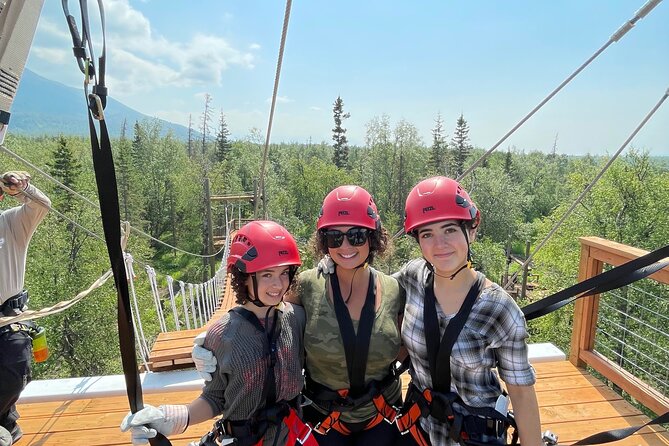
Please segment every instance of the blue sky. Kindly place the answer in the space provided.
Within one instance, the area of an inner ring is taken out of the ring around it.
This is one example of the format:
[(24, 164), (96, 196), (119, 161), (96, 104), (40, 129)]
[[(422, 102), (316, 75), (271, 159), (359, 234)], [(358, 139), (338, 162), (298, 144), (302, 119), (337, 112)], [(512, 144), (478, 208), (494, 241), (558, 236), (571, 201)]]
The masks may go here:
[[(504, 1), (341, 1), (301, 0), (293, 3), (272, 137), (272, 142), (331, 142), (332, 103), (340, 94), (351, 117), (345, 124), (351, 144), (365, 144), (365, 126), (373, 117), (388, 114), (393, 125), (403, 119), (416, 126), (425, 143), (429, 145), (435, 118), (440, 112), (449, 137), (461, 112), (469, 123), (472, 144), (487, 149), (611, 36), (645, 2), (636, 0)], [(248, 136), (252, 127), (266, 131), (285, 3), (277, 1), (167, 0), (105, 0), (108, 30), (108, 86), (113, 97), (143, 113), (187, 125), (190, 114), (199, 123), (206, 92), (212, 95), (216, 118), (222, 108), (234, 139)], [(609, 48), (501, 147), (515, 146), (519, 150), (551, 150), (557, 133), (560, 154), (613, 153), (669, 87), (669, 0), (661, 3), (620, 41)], [(71, 45), (59, 1), (46, 0), (27, 67), (43, 76), (75, 87), (82, 83), (71, 52)], [(654, 155), (669, 155), (669, 104), (665, 104), (632, 143)]]

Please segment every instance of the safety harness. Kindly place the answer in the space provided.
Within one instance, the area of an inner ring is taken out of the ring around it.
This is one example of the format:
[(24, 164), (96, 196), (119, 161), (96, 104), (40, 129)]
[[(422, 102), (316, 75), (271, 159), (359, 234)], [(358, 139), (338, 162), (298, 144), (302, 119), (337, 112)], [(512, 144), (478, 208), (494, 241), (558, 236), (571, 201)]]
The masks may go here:
[[(355, 431), (371, 429), (384, 420), (392, 424), (399, 410), (389, 404), (384, 396), (384, 391), (399, 379), (400, 370), (396, 370), (392, 364), (388, 374), (383, 380), (373, 380), (366, 385), (365, 378), (371, 334), (375, 318), (376, 276), (374, 269), (370, 269), (370, 275), (366, 298), (361, 313), (357, 334), (343, 298), (336, 272), (329, 275), (333, 293), (333, 303), (344, 348), (350, 387), (346, 389), (333, 390), (315, 381), (307, 374), (306, 384), (303, 394), (321, 408), (330, 412), (319, 422), (315, 424), (314, 430), (325, 435), (330, 429), (334, 429), (344, 435), (348, 435)], [(376, 416), (360, 427), (343, 422), (340, 418), (342, 413), (354, 410), (372, 401), (377, 411)]]
[[(420, 418), (430, 416), (447, 425), (450, 439), (464, 445), (495, 444), (506, 445), (506, 434), (509, 427), (514, 426), (512, 444), (516, 444), (518, 439), (515, 422), (511, 413), (507, 412), (505, 403), (499, 410), (489, 407), (474, 407), (466, 404), (459, 395), (451, 390), (451, 380), (450, 359), (452, 348), (467, 319), (476, 300), (483, 288), (485, 277), (479, 273), (476, 281), (470, 289), (458, 313), (448, 324), (439, 343), (439, 324), (436, 311), (436, 299), (433, 286), (435, 277), (429, 273), (425, 289), (424, 316), (426, 346), (430, 373), (432, 381), (432, 388), (427, 388), (421, 392), (413, 382), (409, 385), (404, 411), (395, 419), (399, 429), (403, 434), (410, 433), (419, 446), (429, 446), (430, 442), (420, 427)], [(505, 400), (507, 395), (501, 394), (501, 400)]]
[(29, 296), (28, 291), (24, 290), (19, 293), (11, 297), (4, 302), (0, 306), (0, 313), (4, 313), (13, 310), (20, 310), (29, 302)]
[(262, 446), (267, 429), (272, 425), (277, 427), (274, 444), (278, 441), (281, 422), (288, 427), (288, 435), (285, 446), (292, 446), (296, 443), (309, 446), (317, 446), (317, 442), (311, 433), (311, 429), (302, 420), (297, 412), (300, 406), (300, 395), (289, 401), (277, 401), (275, 374), (277, 343), (280, 336), (281, 328), (279, 317), (279, 309), (275, 310), (272, 323), (270, 328), (267, 319), (264, 327), (253, 313), (241, 307), (235, 307), (229, 311), (238, 314), (266, 336), (265, 349), (264, 354), (269, 360), (262, 393), (262, 398), (265, 402), (264, 408), (258, 410), (245, 420), (231, 420), (223, 418), (216, 421), (212, 430), (201, 438), (199, 445), (204, 446), (215, 446), (217, 439), (222, 445), (229, 444), (235, 444), (239, 446)]

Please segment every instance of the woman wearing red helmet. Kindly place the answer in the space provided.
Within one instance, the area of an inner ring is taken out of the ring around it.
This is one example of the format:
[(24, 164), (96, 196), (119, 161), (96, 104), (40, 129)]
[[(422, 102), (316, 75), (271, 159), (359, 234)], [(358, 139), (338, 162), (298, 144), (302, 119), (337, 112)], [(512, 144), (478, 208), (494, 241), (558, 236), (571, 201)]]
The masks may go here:
[(238, 304), (208, 329), (203, 346), (215, 356), (216, 366), (200, 397), (188, 405), (165, 405), (158, 408), (148, 406), (134, 414), (130, 414), (122, 421), (122, 430), (132, 430), (133, 444), (144, 444), (158, 432), (166, 436), (182, 433), (188, 425), (202, 422), (222, 413), (223, 417), (209, 435), (212, 442), (235, 438), (239, 446), (317, 444), (309, 428), (301, 421), (300, 392), (303, 386), (303, 335), (305, 323), (304, 309), (282, 301), (301, 262), (296, 242), (285, 228), (271, 221), (254, 221), (241, 228), (234, 237), (227, 263)]
[(375, 256), (383, 254), (388, 244), (388, 236), (381, 224), (376, 205), (368, 192), (359, 186), (341, 186), (330, 192), (324, 200), (314, 237), (317, 254), (329, 254), (335, 263), (335, 272), (325, 277), (319, 274), (316, 268), (300, 273), (296, 296), (289, 298), (305, 308), (307, 322), (305, 331), (306, 383), (304, 395), (314, 403), (305, 408), (305, 418), (314, 427), (319, 445), (378, 445), (414, 444), (409, 436), (402, 437), (392, 424), (401, 401), (401, 384), (392, 367), (400, 351), (399, 316), (404, 305), (404, 297), (396, 280), (369, 266)]
[[(433, 177), (420, 182), (412, 190), (406, 200), (404, 229), (419, 242), (423, 258), (408, 262), (396, 276), (406, 292), (406, 303), (402, 328), (402, 338), (409, 352), (412, 365), (412, 381), (404, 410), (397, 423), (402, 431), (410, 431), (419, 444), (506, 444), (508, 427), (516, 424), (523, 446), (542, 444), (538, 406), (534, 389), (535, 373), (528, 361), (526, 339), (528, 335), (523, 312), (503, 289), (472, 269), (470, 244), (474, 240), (480, 220), (479, 212), (466, 191), (454, 180), (444, 177)], [(508, 399), (500, 384), (498, 376), (504, 380), (514, 406), (515, 420), (507, 413)]]

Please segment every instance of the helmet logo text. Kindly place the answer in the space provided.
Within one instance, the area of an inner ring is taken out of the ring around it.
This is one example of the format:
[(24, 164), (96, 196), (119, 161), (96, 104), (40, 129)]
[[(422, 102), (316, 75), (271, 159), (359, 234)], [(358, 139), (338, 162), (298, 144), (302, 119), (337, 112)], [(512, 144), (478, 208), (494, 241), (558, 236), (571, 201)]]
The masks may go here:
[(436, 209), (432, 206), (426, 206), (428, 207), (424, 207), (422, 210), (423, 213), (430, 212), (430, 211), (434, 211)]
[(338, 212), (338, 216), (349, 215), (350, 215), (348, 211), (347, 210), (343, 210)]

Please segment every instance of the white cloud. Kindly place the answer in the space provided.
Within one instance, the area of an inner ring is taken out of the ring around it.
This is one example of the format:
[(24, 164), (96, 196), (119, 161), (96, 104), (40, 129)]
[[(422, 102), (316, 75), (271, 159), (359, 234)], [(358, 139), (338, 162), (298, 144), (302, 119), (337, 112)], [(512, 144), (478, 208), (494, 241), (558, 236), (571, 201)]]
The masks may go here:
[(257, 43), (253, 43), (249, 45), (249, 49), (255, 51), (260, 49), (261, 47), (261, 45)]
[(41, 17), (38, 26), (39, 26), (39, 30), (53, 37), (70, 42), (71, 42), (70, 34), (66, 26), (63, 26), (63, 23), (56, 23), (47, 17)]
[(33, 46), (31, 50), (32, 54), (39, 58), (51, 63), (60, 64), (67, 63), (65, 62), (69, 61), (75, 62), (71, 52), (66, 50), (62, 48), (51, 48), (39, 46)]
[[(142, 89), (146, 91), (163, 87), (188, 87), (200, 85), (220, 85), (223, 72), (233, 66), (248, 69), (254, 68), (255, 58), (253, 53), (236, 48), (225, 39), (216, 35), (196, 34), (186, 41), (179, 41), (162, 36), (153, 30), (149, 19), (131, 5), (128, 0), (106, 0), (105, 5), (107, 40), (109, 85), (114, 87), (116, 97), (121, 99)], [(59, 41), (68, 42), (70, 38), (66, 28), (47, 18), (43, 18), (40, 23), (40, 32), (48, 37), (48, 45), (42, 43), (34, 49), (36, 57), (52, 64), (66, 62), (67, 50), (62, 53), (52, 48), (54, 37)], [(97, 17), (97, 6), (94, 2), (89, 10), (92, 24), (92, 34), (95, 39), (101, 39)], [(102, 47), (97, 46), (96, 51), (98, 56)], [(71, 44), (63, 47), (68, 48)]]
[(309, 110), (316, 111), (320, 111), (324, 110), (320, 107), (315, 106), (311, 106), (310, 108), (309, 106)]

